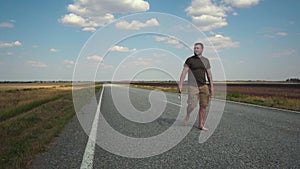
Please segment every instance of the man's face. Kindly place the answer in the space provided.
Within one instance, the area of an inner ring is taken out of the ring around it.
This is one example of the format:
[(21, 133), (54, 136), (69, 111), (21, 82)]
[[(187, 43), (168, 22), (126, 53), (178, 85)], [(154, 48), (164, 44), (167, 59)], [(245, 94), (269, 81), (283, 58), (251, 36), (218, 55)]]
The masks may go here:
[(203, 50), (201, 46), (202, 45), (195, 45), (194, 48), (194, 53), (197, 55), (201, 55)]

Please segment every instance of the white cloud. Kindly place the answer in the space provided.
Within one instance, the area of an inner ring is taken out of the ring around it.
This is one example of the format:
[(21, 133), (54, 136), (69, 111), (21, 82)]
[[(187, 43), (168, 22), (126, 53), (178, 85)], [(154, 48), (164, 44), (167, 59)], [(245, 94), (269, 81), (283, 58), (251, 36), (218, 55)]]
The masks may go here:
[(88, 60), (101, 61), (103, 60), (103, 57), (101, 56), (94, 55), (92, 56), (87, 56), (87, 58)]
[[(74, 3), (67, 5), (67, 9), (70, 13), (63, 16), (59, 19), (60, 22), (67, 25), (81, 27), (99, 27), (111, 22), (115, 19), (114, 14), (126, 13), (135, 12), (140, 12), (149, 10), (149, 3), (143, 0), (128, 0), (124, 1), (114, 0), (74, 0)], [(90, 28), (82, 30), (92, 30)]]
[(223, 27), (228, 25), (228, 24), (225, 18), (223, 17), (208, 15), (203, 15), (199, 16), (192, 16), (192, 20), (195, 25), (199, 27), (202, 31), (208, 31), (214, 29)]
[(207, 38), (208, 41), (212, 43), (213, 47), (218, 50), (222, 49), (223, 48), (234, 48), (238, 47), (240, 43), (238, 42), (236, 42), (232, 41), (231, 37), (227, 36), (224, 36), (220, 34), (214, 34), (216, 35)]
[(46, 64), (41, 62), (35, 61), (29, 60), (31, 61), (27, 61), (27, 63), (33, 67), (47, 67), (47, 65)]
[(120, 21), (115, 24), (116, 28), (128, 30), (138, 30), (142, 28), (149, 27), (158, 26), (160, 25), (156, 18), (153, 18), (148, 20), (144, 23), (136, 20), (131, 21), (131, 23), (128, 22), (123, 20)]
[(114, 46), (111, 48), (110, 47), (110, 51), (125, 52), (136, 52), (137, 50), (135, 48), (130, 50), (128, 47), (120, 46), (116, 46), (118, 45)]
[(114, 20), (114, 16), (110, 14), (104, 14), (103, 16), (99, 17), (93, 17), (93, 19), (87, 18), (85, 18), (73, 13), (71, 13), (63, 16), (59, 21), (64, 24), (66, 25), (78, 27), (89, 27), (87, 28), (91, 29), (91, 27), (96, 27), (103, 26), (104, 24), (112, 22)]
[(191, 17), (194, 24), (204, 31), (207, 31), (225, 26), (227, 26), (226, 16), (226, 10), (230, 10), (222, 6), (218, 6), (218, 5), (211, 2), (211, 0), (192, 0), (191, 5), (185, 9), (186, 13)]
[(86, 20), (80, 16), (77, 15), (73, 13), (69, 13), (71, 14), (64, 15), (60, 20), (61, 23), (71, 26), (78, 26), (80, 27), (87, 26)]
[(210, 0), (192, 0), (190, 6), (188, 6), (185, 10), (188, 16), (192, 17), (192, 22), (200, 29), (204, 31), (208, 31), (219, 28), (224, 27), (228, 25), (226, 18), (227, 16), (227, 12), (232, 12), (232, 15), (236, 16), (237, 12), (233, 12), (234, 10), (233, 7), (238, 7), (240, 8), (245, 7), (249, 7), (258, 4), (259, 0), (224, 0), (220, 1)]
[(95, 32), (96, 30), (96, 28), (92, 27), (85, 27), (81, 30), (84, 31)]
[(271, 57), (277, 58), (282, 57), (292, 56), (296, 56), (297, 52), (295, 49), (290, 49), (288, 50), (283, 50), (276, 53), (271, 54)]
[(179, 49), (184, 47), (176, 37), (170, 36), (155, 36), (155, 40), (158, 42), (164, 42), (168, 44), (175, 45), (176, 48), (180, 48)]
[(52, 48), (51, 47), (50, 52), (54, 53), (58, 52), (58, 50), (54, 48)]
[(13, 20), (8, 21), (10, 22), (2, 22), (0, 23), (0, 27), (5, 28), (14, 28), (14, 25), (15, 21)]
[(225, 17), (226, 15), (225, 10), (221, 7), (214, 4), (209, 0), (192, 0), (192, 1), (191, 5), (187, 8), (186, 7), (186, 12), (190, 15), (196, 16), (203, 15), (209, 15), (214, 16)]
[(17, 41), (13, 42), (0, 42), (0, 48), (5, 48), (18, 46), (22, 46), (22, 43), (20, 41)]
[(244, 8), (250, 7), (258, 4), (259, 2), (259, 0), (224, 0), (224, 2), (233, 6), (233, 7)]

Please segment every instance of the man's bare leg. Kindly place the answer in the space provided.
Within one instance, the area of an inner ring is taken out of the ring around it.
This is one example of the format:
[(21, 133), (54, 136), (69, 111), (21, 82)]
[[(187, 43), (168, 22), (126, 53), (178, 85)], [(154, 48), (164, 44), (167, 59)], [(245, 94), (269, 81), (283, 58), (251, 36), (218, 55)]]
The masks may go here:
[(199, 129), (206, 131), (209, 129), (204, 127), (204, 123), (206, 112), (206, 106), (200, 106), (199, 113)]
[(184, 125), (187, 125), (190, 117), (190, 115), (194, 108), (192, 108), (189, 104), (187, 108), (187, 113), (184, 121)]

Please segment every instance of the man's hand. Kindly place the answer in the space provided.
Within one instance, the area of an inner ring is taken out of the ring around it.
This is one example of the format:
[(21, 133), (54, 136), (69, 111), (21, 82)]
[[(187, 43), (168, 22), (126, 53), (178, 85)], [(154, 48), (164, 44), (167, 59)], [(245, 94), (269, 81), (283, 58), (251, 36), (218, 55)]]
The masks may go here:
[(187, 73), (189, 69), (187, 66), (184, 66), (184, 67), (181, 74), (180, 79), (180, 81), (178, 85), (178, 92), (181, 93), (182, 91), (184, 80)]
[(178, 92), (181, 93), (182, 91), (183, 86), (184, 85), (180, 84), (178, 86)]
[(214, 92), (214, 87), (212, 86), (209, 87), (210, 96), (213, 96)]

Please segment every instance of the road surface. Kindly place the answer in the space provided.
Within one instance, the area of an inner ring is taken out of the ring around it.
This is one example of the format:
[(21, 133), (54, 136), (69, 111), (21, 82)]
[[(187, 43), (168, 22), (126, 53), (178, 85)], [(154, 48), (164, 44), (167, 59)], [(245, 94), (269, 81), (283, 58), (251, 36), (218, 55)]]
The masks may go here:
[[(87, 158), (86, 152), (89, 143), (89, 138), (82, 128), (76, 116), (71, 121), (66, 127), (60, 135), (50, 146), (48, 151), (38, 156), (31, 164), (31, 169), (70, 168), (168, 168), (276, 168), (300, 168), (300, 112), (295, 112), (261, 107), (231, 102), (227, 102), (220, 122), (213, 134), (206, 142), (200, 144), (198, 141), (200, 132), (197, 128), (197, 121), (193, 124), (189, 124), (193, 127), (187, 135), (181, 142), (171, 149), (161, 154), (145, 158), (130, 158), (116, 155), (105, 150), (96, 144), (94, 148), (87, 150), (94, 155)], [(109, 124), (116, 130), (125, 135), (137, 138), (149, 137), (154, 136), (165, 131), (176, 122), (176, 117), (178, 113), (184, 116), (184, 112), (179, 111), (177, 103), (167, 105), (165, 113), (158, 117), (158, 119), (148, 123), (136, 123), (129, 120), (120, 115), (113, 104), (111, 93), (110, 86), (104, 87), (103, 93), (99, 91), (100, 99), (100, 111)], [(150, 90), (130, 88), (130, 98), (133, 105), (139, 110), (144, 111), (148, 109), (152, 106), (146, 98)], [(120, 149), (134, 152), (134, 147), (127, 147), (120, 144)], [(177, 94), (169, 94), (167, 99), (176, 102)], [(174, 127), (182, 128), (183, 126), (179, 125)], [(113, 138), (111, 142), (117, 142)]]

